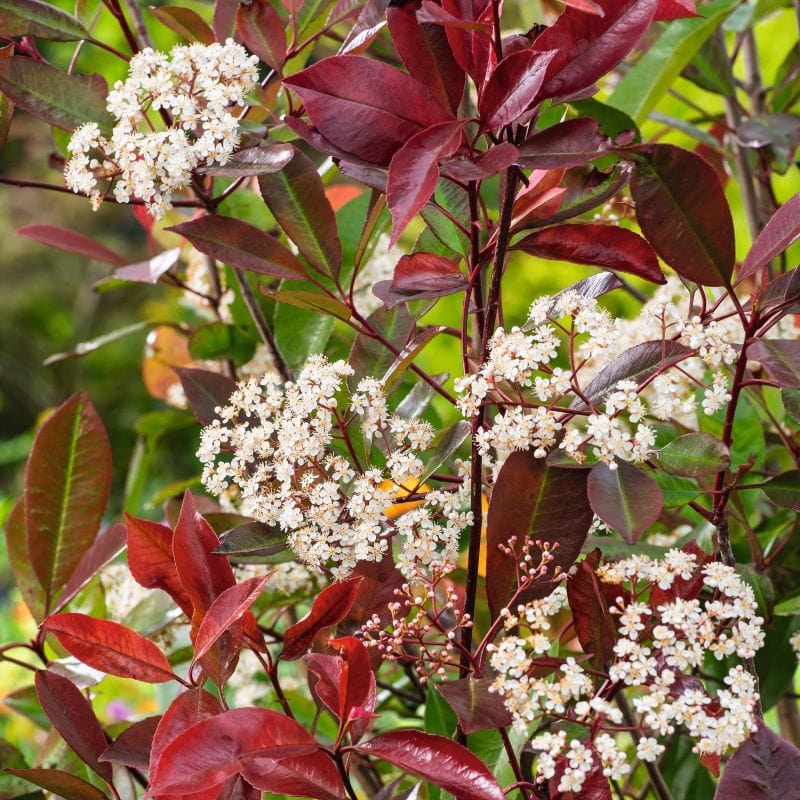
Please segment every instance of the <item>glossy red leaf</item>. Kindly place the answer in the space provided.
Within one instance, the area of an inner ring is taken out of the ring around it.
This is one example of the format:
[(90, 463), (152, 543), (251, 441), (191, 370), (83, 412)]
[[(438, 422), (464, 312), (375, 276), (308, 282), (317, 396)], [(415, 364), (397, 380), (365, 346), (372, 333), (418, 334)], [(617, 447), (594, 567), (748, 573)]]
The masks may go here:
[(19, 590), (24, 601), (35, 621), (39, 622), (44, 618), (46, 598), (29, 558), (26, 536), (24, 499), (20, 499), (10, 511), (6, 520), (6, 544), (8, 561), (12, 571), (15, 584)]
[(299, 260), (278, 240), (246, 222), (233, 218), (213, 214), (203, 216), (167, 229), (184, 237), (200, 252), (238, 268), (281, 279), (302, 279), (306, 277), (306, 272)]
[(800, 341), (792, 339), (783, 340), (779, 339), (760, 339), (747, 348), (747, 355), (749, 359), (758, 361), (765, 367), (771, 378), (784, 388), (800, 388)]
[(131, 573), (138, 583), (147, 589), (160, 589), (168, 593), (186, 615), (191, 619), (193, 612), (193, 606), (179, 578), (172, 551), (172, 532), (170, 528), (162, 524), (148, 520), (136, 518), (125, 514), (128, 549), (128, 562)]
[(84, 588), (95, 575), (124, 549), (126, 545), (126, 527), (120, 523), (113, 523), (99, 535), (84, 555), (58, 598), (54, 611), (59, 611)]
[(307, 653), (304, 658), (309, 680), (309, 685), (315, 698), (319, 700), (331, 713), (338, 717), (340, 710), (340, 683), (342, 671), (343, 660), (340, 656), (321, 653)]
[(700, 16), (696, 9), (695, 0), (659, 0), (655, 13), (654, 20), (659, 21), (686, 18), (690, 18)]
[[(565, 572), (571, 567), (580, 552), (592, 522), (593, 514), (586, 495), (586, 469), (550, 468), (544, 460), (535, 458), (532, 451), (518, 451), (511, 454), (503, 464), (492, 491), (487, 518), (487, 546), (486, 593), (492, 616), (496, 617), (515, 592), (515, 559), (506, 556), (497, 547), (508, 544), (510, 537), (517, 536), (515, 551), (519, 554), (526, 539), (559, 544), (552, 552), (551, 570), (558, 566)], [(531, 587), (520, 598), (519, 603), (549, 595), (558, 585), (551, 580), (553, 572), (548, 572), (548, 579)], [(569, 514), (564, 513), (565, 508), (570, 510)]]
[(296, 660), (305, 654), (317, 634), (323, 630), (334, 626), (344, 619), (355, 601), (362, 577), (351, 578), (335, 582), (324, 589), (314, 601), (308, 614), (285, 631), (284, 638), (284, 647), (278, 658), (285, 660)]
[(162, 718), (161, 716), (151, 716), (134, 723), (119, 735), (104, 751), (100, 757), (100, 761), (118, 763), (145, 772), (149, 770), (149, 758), (156, 730)]
[(461, 181), (480, 180), (496, 175), (518, 162), (519, 152), (516, 146), (508, 142), (502, 142), (493, 146), (475, 158), (456, 158), (444, 161), (441, 167), (442, 171), (449, 176)]
[(94, 618), (78, 613), (59, 613), (51, 616), (40, 626), (46, 631), (54, 634), (65, 649), (76, 658), (91, 667), (105, 673), (152, 683), (160, 683), (172, 680), (174, 675), (168, 661), (160, 649), (153, 643), (121, 624), (107, 620)]
[(738, 280), (742, 280), (755, 274), (800, 238), (800, 194), (796, 194), (776, 211), (756, 238), (751, 247), (738, 273)]
[(497, 693), (488, 691), (493, 681), (489, 678), (477, 678), (470, 677), (446, 682), (436, 686), (437, 690), (445, 699), (457, 716), (459, 726), (465, 735), (492, 728), (505, 728), (512, 724), (513, 720), (502, 699)]
[(300, 96), (310, 119), (321, 135), (335, 146), (371, 164), (388, 165), (392, 156), (411, 136), (432, 125), (452, 119), (452, 115), (429, 88), (405, 73), (384, 63), (361, 56), (332, 56), (284, 80), (285, 84)]
[(346, 796), (344, 787), (338, 770), (329, 756), (323, 752), (319, 751), (303, 756), (284, 758), (279, 762), (272, 759), (257, 757), (248, 758), (242, 773), (244, 779), (259, 789), (273, 794), (308, 797), (317, 800), (342, 800)]
[(636, 543), (642, 535), (659, 517), (663, 509), (664, 499), (662, 491), (658, 484), (642, 471), (625, 461), (617, 460), (615, 469), (604, 463), (599, 463), (590, 471), (587, 486), (589, 501), (595, 514), (613, 530), (620, 534), (625, 541), (630, 544)]
[(359, 752), (385, 760), (412, 774), (416, 775), (453, 794), (461, 800), (504, 800), (504, 794), (491, 772), (481, 760), (463, 746), (447, 738), (414, 730), (398, 730), (383, 734), (353, 748)]
[(194, 643), (195, 653), (194, 660), (200, 660), (226, 631), (240, 621), (244, 615), (262, 592), (270, 576), (253, 577), (226, 589), (216, 598), (206, 613), (200, 625)]
[(335, 214), (325, 193), (322, 181), (313, 162), (302, 151), (296, 150), (292, 159), (282, 170), (259, 176), (258, 181), (262, 197), (280, 226), (297, 247), (300, 253), (315, 270), (334, 278), (338, 275), (341, 264), (342, 248), (338, 235)]
[(282, 67), (286, 59), (286, 27), (277, 12), (267, 0), (254, 0), (248, 5), (239, 5), (236, 14), (236, 25), (239, 36), (247, 48), (272, 68), (279, 71)]
[(359, 627), (376, 613), (386, 625), (391, 617), (386, 605), (396, 599), (395, 589), (400, 589), (406, 579), (396, 566), (391, 553), (387, 553), (380, 562), (359, 562), (351, 575), (362, 578), (357, 591), (354, 602), (341, 627), (349, 631)]
[(252, 707), (234, 709), (201, 720), (181, 733), (166, 746), (159, 757), (148, 791), (151, 796), (163, 794), (189, 794), (218, 783), (243, 770), (249, 757), (271, 758), (275, 760), (298, 755), (305, 755), (319, 748), (318, 742), (300, 724), (281, 713), (269, 709)]
[(497, 64), (481, 93), (478, 104), (481, 125), (484, 130), (493, 130), (511, 124), (520, 118), (533, 104), (542, 85), (547, 68), (554, 56), (554, 52), (541, 52), (530, 50), (523, 50), (510, 53)]
[(630, 273), (655, 283), (664, 284), (666, 280), (659, 269), (657, 256), (646, 240), (632, 231), (611, 225), (591, 224), (568, 224), (551, 227), (532, 233), (517, 243), (514, 247), (537, 257), (599, 267), (609, 270)]
[(486, 0), (442, 0), (441, 7), (428, 0), (423, 0), (419, 16), (420, 20), (436, 22), (443, 25), (454, 58), (464, 71), (471, 76), (477, 85), (482, 85), (485, 76), (496, 62), (496, 55), (492, 43), (492, 5)]
[(715, 800), (787, 800), (798, 795), (798, 777), (800, 773), (800, 750), (792, 744), (779, 736), (761, 721), (757, 720), (757, 729), (733, 755), (724, 770), (714, 796)]
[(12, 775), (23, 778), (53, 794), (66, 800), (108, 800), (107, 795), (95, 786), (80, 778), (62, 770), (41, 768), (21, 769), (6, 768), (6, 772)]
[(213, 30), (198, 13), (191, 9), (178, 6), (161, 6), (150, 8), (151, 13), (168, 28), (176, 33), (182, 38), (189, 42), (199, 42), (207, 45), (213, 43), (215, 39)]
[(459, 121), (448, 121), (430, 127), (413, 135), (392, 157), (389, 169), (387, 187), (387, 202), (393, 221), (390, 245), (393, 246), (412, 219), (427, 203), (434, 191), (439, 177), (438, 162), (455, 152), (461, 140), (463, 123)]
[(648, 144), (634, 146), (625, 150), (638, 156), (636, 169), (631, 184), (631, 193), (636, 205), (636, 215), (643, 234), (663, 260), (680, 275), (701, 285), (718, 286), (729, 284), (735, 260), (734, 230), (730, 209), (717, 173), (709, 163), (694, 153), (669, 144)]
[(86, 258), (98, 260), (117, 266), (123, 266), (128, 262), (125, 258), (105, 247), (89, 237), (55, 225), (37, 223), (24, 226), (16, 230), (17, 235), (23, 236), (56, 249), (77, 254)]
[(454, 112), (458, 109), (465, 87), (465, 74), (454, 58), (450, 49), (445, 31), (441, 25), (428, 22), (419, 22), (414, 4), (407, 4), (389, 7), (385, 13), (391, 38), (402, 61), (413, 77), (427, 85), (440, 101)]
[(519, 147), (519, 163), (526, 167), (540, 169), (566, 168), (584, 165), (589, 161), (602, 155), (604, 151), (604, 139), (599, 133), (598, 121), (590, 118), (578, 118), (564, 121), (529, 136)]
[(339, 702), (338, 715), (343, 726), (349, 722), (348, 730), (354, 743), (363, 736), (371, 720), (376, 701), (376, 682), (371, 663), (369, 652), (360, 639), (350, 636), (330, 640), (330, 645), (338, 650), (342, 655), (342, 664), (339, 681)]
[(467, 285), (467, 281), (455, 260), (434, 253), (418, 252), (400, 258), (395, 268), (391, 285), (393, 291), (421, 296), (441, 296), (463, 290)]
[(227, 376), (206, 370), (177, 366), (174, 370), (178, 376), (191, 409), (200, 424), (205, 426), (210, 424), (218, 417), (214, 409), (227, 405), (229, 399), (236, 387), (236, 382)]
[(34, 439), (25, 474), (25, 524), (28, 550), (34, 570), (49, 601), (61, 590), (96, 537), (109, 495), (111, 483), (111, 451), (105, 427), (88, 397), (81, 392), (71, 397), (44, 422)]
[(93, 711), (90, 703), (80, 690), (67, 678), (46, 670), (38, 670), (35, 676), (36, 693), (42, 708), (55, 729), (86, 765), (106, 781), (112, 781), (113, 773), (109, 764), (99, 762), (100, 757), (107, 747), (107, 739)]
[(120, 267), (114, 271), (113, 277), (122, 280), (153, 285), (157, 283), (160, 277), (167, 272), (178, 262), (180, 255), (180, 248), (173, 248), (157, 255), (147, 260)]
[(545, 82), (541, 90), (540, 98), (563, 98), (587, 88), (621, 62), (633, 49), (652, 21), (658, 0), (602, 0), (603, 16), (588, 14), (575, 8), (566, 8), (559, 18), (534, 41), (534, 50), (542, 52), (554, 50), (558, 52), (549, 65)]

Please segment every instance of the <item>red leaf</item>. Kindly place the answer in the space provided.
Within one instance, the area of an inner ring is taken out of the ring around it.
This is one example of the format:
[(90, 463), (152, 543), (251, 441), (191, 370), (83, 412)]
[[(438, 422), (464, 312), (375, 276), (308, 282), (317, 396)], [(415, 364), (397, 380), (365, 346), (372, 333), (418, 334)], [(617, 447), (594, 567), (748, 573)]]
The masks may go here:
[(464, 72), (455, 60), (450, 49), (445, 31), (440, 25), (427, 22), (420, 22), (413, 3), (399, 6), (390, 6), (385, 13), (391, 38), (402, 61), (413, 77), (427, 85), (443, 105), (456, 112), (461, 101), (465, 86)]
[(568, 756), (559, 756), (556, 761), (555, 776), (548, 782), (548, 797), (552, 800), (599, 800), (612, 800), (612, 796), (608, 778), (603, 773), (603, 767), (595, 751), (592, 765), (586, 776), (583, 784), (579, 793), (558, 791), (558, 786), (566, 768), (569, 764)]
[(662, 491), (657, 483), (643, 472), (625, 461), (617, 460), (615, 469), (604, 463), (599, 463), (590, 471), (587, 485), (589, 501), (595, 514), (612, 529), (620, 534), (628, 544), (635, 544), (646, 530), (658, 519), (663, 508), (664, 500)]
[(701, 15), (696, 10), (695, 0), (659, 0), (654, 17), (654, 21), (658, 21), (697, 17)]
[(321, 653), (307, 653), (304, 658), (308, 674), (309, 684), (313, 695), (334, 715), (339, 716), (340, 706), (340, 682), (342, 671), (343, 659), (339, 656), (330, 655)]
[(113, 272), (112, 277), (122, 280), (153, 285), (157, 283), (160, 277), (176, 264), (180, 256), (180, 248), (173, 248), (159, 254), (148, 260), (120, 267)]
[(527, 168), (548, 169), (582, 166), (589, 161), (602, 155), (605, 150), (603, 137), (599, 134), (598, 122), (590, 118), (577, 118), (562, 122), (532, 134), (519, 147), (519, 163)]
[(548, 65), (554, 57), (554, 52), (544, 53), (531, 50), (522, 50), (510, 54), (501, 60), (490, 76), (482, 92), (478, 103), (481, 125), (484, 130), (493, 130), (515, 122), (532, 106), (542, 85)]
[(100, 757), (100, 761), (118, 763), (145, 772), (149, 770), (149, 758), (156, 730), (162, 718), (161, 716), (150, 716), (133, 724), (120, 734), (114, 742), (108, 745)]
[(214, 601), (201, 622), (194, 642), (195, 654), (194, 659), (199, 660), (207, 653), (223, 633), (239, 622), (261, 593), (270, 576), (266, 575), (261, 577), (253, 577), (223, 591)]
[(788, 388), (800, 388), (800, 341), (791, 339), (784, 340), (776, 339), (763, 339), (757, 341), (748, 348), (747, 353), (748, 358), (759, 361), (765, 367), (771, 378), (777, 382), (780, 386)]
[(205, 426), (211, 424), (217, 417), (215, 409), (226, 405), (236, 386), (235, 381), (225, 375), (205, 370), (185, 367), (173, 367), (179, 378), (190, 407), (200, 424)]
[(21, 498), (13, 507), (9, 513), (6, 522), (6, 541), (8, 561), (12, 571), (15, 584), (19, 590), (24, 601), (37, 623), (45, 617), (45, 605), (46, 599), (30, 560), (26, 538), (24, 498)]
[(366, 731), (374, 711), (376, 699), (376, 680), (372, 669), (368, 650), (360, 640), (352, 636), (333, 639), (329, 642), (331, 646), (340, 650), (343, 655), (339, 683), (339, 704), (338, 713), (342, 727), (350, 722), (349, 730), (353, 743), (361, 738)]
[(460, 800), (504, 800), (504, 793), (485, 764), (465, 747), (444, 737), (413, 730), (399, 730), (383, 734), (354, 748), (358, 752), (385, 760), (412, 774), (416, 775), (453, 794)]
[(299, 260), (278, 240), (246, 222), (233, 218), (216, 215), (206, 215), (166, 229), (175, 232), (187, 239), (198, 251), (238, 268), (282, 279), (304, 279), (308, 275)]
[(172, 532), (170, 528), (159, 523), (130, 516), (125, 514), (127, 534), (129, 568), (135, 580), (145, 588), (163, 590), (169, 595), (187, 616), (191, 619), (193, 614), (193, 606), (179, 578), (172, 551)]
[(172, 680), (174, 675), (166, 657), (156, 645), (128, 628), (118, 623), (77, 613), (61, 613), (50, 616), (40, 627), (54, 634), (69, 653), (91, 667), (105, 673), (152, 683), (160, 683)]
[(354, 602), (341, 627), (351, 630), (359, 627), (376, 613), (386, 625), (392, 617), (387, 608), (388, 603), (396, 600), (395, 589), (399, 590), (406, 580), (395, 564), (391, 554), (387, 553), (380, 562), (359, 562), (351, 575), (363, 578), (358, 588)]
[(485, 76), (496, 60), (491, 37), (492, 5), (484, 0), (442, 0), (441, 8), (429, 0), (424, 0), (419, 15), (420, 20), (437, 22), (443, 25), (454, 57), (463, 70), (471, 76), (477, 85), (482, 85)]
[(149, 761), (149, 774), (153, 775), (156, 770), (159, 760), (165, 748), (185, 730), (202, 720), (223, 712), (223, 708), (218, 699), (199, 687), (184, 692), (176, 697), (163, 715), (156, 729), (153, 739)]
[(488, 678), (468, 678), (442, 683), (436, 687), (456, 714), (459, 726), (465, 735), (492, 728), (507, 728), (513, 720), (502, 699), (497, 693), (489, 692), (493, 680)]
[(57, 602), (54, 611), (59, 611), (84, 588), (93, 577), (126, 547), (126, 527), (120, 523), (114, 523), (101, 533), (85, 553), (66, 585)]
[(386, 64), (360, 56), (334, 56), (325, 59), (283, 81), (302, 98), (308, 116), (321, 135), (335, 146), (371, 164), (388, 165), (393, 154), (414, 134), (437, 123), (452, 119), (452, 115), (439, 101), (430, 89), (410, 76)]
[(793, 244), (800, 236), (800, 194), (797, 194), (785, 203), (776, 211), (756, 238), (747, 255), (739, 271), (738, 282), (753, 275)]
[(177, 6), (163, 6), (159, 7), (151, 7), (150, 12), (167, 27), (178, 34), (182, 38), (189, 42), (198, 42), (208, 45), (214, 43), (214, 33), (211, 28), (199, 14), (191, 9)]
[(96, 537), (109, 495), (111, 482), (111, 451), (105, 428), (89, 398), (84, 393), (75, 393), (43, 423), (35, 438), (25, 473), (25, 524), (28, 550), (33, 567), (50, 601), (61, 590)]
[(345, 618), (355, 600), (362, 578), (358, 577), (336, 582), (323, 589), (313, 603), (310, 612), (302, 619), (287, 629), (284, 635), (284, 647), (278, 658), (285, 660), (295, 660), (303, 656), (318, 633), (337, 624)]
[(285, 25), (273, 7), (265, 0), (255, 0), (248, 6), (240, 5), (236, 12), (236, 27), (242, 41), (251, 52), (255, 54), (271, 68), (280, 71), (286, 59), (286, 36)]
[(149, 795), (192, 793), (221, 782), (245, 769), (248, 757), (256, 756), (275, 760), (298, 755), (305, 755), (319, 748), (318, 743), (300, 724), (278, 712), (262, 708), (238, 708), (201, 720), (181, 733), (166, 746), (160, 756), (148, 790)]
[(57, 796), (69, 800), (108, 800), (107, 796), (99, 789), (86, 781), (78, 777), (61, 770), (36, 768), (30, 769), (15, 769), (7, 768), (5, 772), (23, 778)]
[(797, 796), (800, 773), (800, 750), (776, 734), (759, 719), (757, 729), (731, 758), (724, 770), (714, 796), (716, 800), (788, 800)]
[[(519, 603), (546, 596), (554, 590), (557, 584), (551, 581), (556, 565), (566, 572), (571, 567), (581, 550), (593, 518), (586, 494), (586, 471), (582, 469), (551, 468), (541, 459), (535, 458), (532, 451), (518, 451), (511, 454), (503, 464), (492, 492), (487, 519), (487, 549), (486, 590), (490, 609), (494, 618), (511, 598), (515, 590), (515, 559), (507, 556), (498, 549), (498, 545), (506, 545), (513, 534), (517, 537), (515, 551), (519, 554), (526, 539), (559, 544), (551, 551), (554, 557), (546, 580), (528, 589), (521, 597)], [(565, 507), (570, 509), (570, 514), (564, 514)]]
[(45, 670), (39, 670), (35, 676), (35, 688), (41, 706), (53, 726), (84, 763), (106, 781), (112, 781), (113, 773), (110, 765), (98, 761), (108, 744), (106, 737), (93, 711), (90, 703), (82, 693), (69, 679)]
[(535, 39), (534, 50), (542, 52), (554, 50), (558, 52), (549, 65), (545, 82), (540, 93), (540, 99), (566, 97), (587, 88), (621, 62), (633, 49), (652, 21), (658, 0), (604, 0), (598, 3), (606, 13), (601, 17), (585, 13), (575, 8), (566, 8), (556, 22)]
[(118, 266), (123, 266), (127, 264), (126, 258), (112, 251), (86, 236), (55, 225), (43, 224), (30, 224), (17, 229), (16, 234), (32, 239), (55, 249), (77, 254), (84, 257), (101, 261)]
[(441, 166), (443, 172), (449, 176), (461, 181), (480, 180), (493, 176), (505, 170), (518, 161), (519, 151), (513, 144), (505, 142), (493, 146), (475, 158), (467, 158), (446, 160)]
[(392, 157), (388, 173), (387, 200), (393, 222), (390, 245), (393, 246), (407, 225), (429, 200), (435, 189), (439, 176), (438, 162), (451, 155), (459, 147), (463, 125), (462, 121), (449, 121), (435, 125), (412, 136)]
[(393, 291), (417, 295), (422, 292), (425, 297), (449, 295), (466, 288), (467, 282), (458, 266), (458, 261), (433, 253), (417, 252), (400, 258), (395, 268), (391, 285)]
[(735, 260), (734, 229), (730, 210), (718, 176), (712, 166), (698, 155), (669, 144), (636, 145), (624, 150), (638, 155), (637, 167), (631, 183), (631, 193), (636, 205), (636, 216), (644, 235), (662, 259), (680, 275), (701, 285), (718, 286), (729, 284)]
[(282, 759), (279, 763), (273, 759), (254, 757), (248, 758), (242, 773), (245, 780), (263, 791), (278, 795), (290, 795), (314, 798), (314, 800), (342, 800), (345, 796), (345, 790), (339, 772), (330, 757), (322, 752), (315, 752), (308, 755)]
[(630, 273), (655, 283), (664, 284), (666, 280), (659, 269), (657, 256), (645, 239), (631, 231), (610, 224), (568, 224), (551, 227), (532, 233), (517, 243), (514, 247), (537, 257), (600, 267), (610, 270)]

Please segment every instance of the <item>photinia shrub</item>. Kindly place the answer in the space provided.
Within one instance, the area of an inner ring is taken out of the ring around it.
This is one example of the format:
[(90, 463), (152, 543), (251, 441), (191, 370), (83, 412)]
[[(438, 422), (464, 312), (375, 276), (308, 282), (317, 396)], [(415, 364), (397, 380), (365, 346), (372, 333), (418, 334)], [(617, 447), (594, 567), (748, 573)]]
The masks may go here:
[[(538, 5), (496, 0), (216, 0), (212, 9), (105, 0), (67, 8), (41, 0), (0, 0), (0, 132), (4, 141), (21, 110), (54, 130), (56, 180), (0, 177), (8, 185), (84, 196), (93, 208), (130, 205), (150, 255), (116, 253), (86, 234), (35, 219), (18, 234), (111, 267), (97, 291), (121, 291), (135, 283), (172, 297), (172, 318), (150, 327), (142, 377), (161, 408), (137, 422), (141, 448), (116, 492), (107, 430), (88, 395), (76, 392), (39, 425), (5, 530), (9, 562), (34, 628), (31, 638), (0, 645), (0, 659), (24, 676), (8, 703), (51, 731), (40, 747), (0, 740), (2, 800), (51, 794), (73, 800), (154, 798), (257, 799), (262, 793), (330, 800), (377, 798), (572, 800), (800, 797), (800, 724), (793, 681), (799, 651), (800, 359), (799, 194), (778, 202), (796, 176), (800, 123), (796, 39), (770, 85), (760, 83), (759, 30), (779, 9), (719, 0), (576, 0)], [(157, 700), (158, 713), (111, 725), (98, 710), (98, 696), (128, 682)], [(192, 475), (160, 474), (153, 459), (168, 432), (190, 426), (199, 433)], [(708, 112), (674, 88), (678, 77), (710, 98)], [(87, 355), (130, 330), (78, 344), (72, 357)], [(668, 93), (700, 117), (657, 112)]]

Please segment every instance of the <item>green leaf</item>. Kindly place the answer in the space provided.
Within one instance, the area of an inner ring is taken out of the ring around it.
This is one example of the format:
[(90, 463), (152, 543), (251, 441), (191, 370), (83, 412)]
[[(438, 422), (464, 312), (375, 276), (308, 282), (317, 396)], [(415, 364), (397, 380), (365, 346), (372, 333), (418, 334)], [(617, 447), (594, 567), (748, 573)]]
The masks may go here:
[(215, 551), (215, 553), (231, 556), (276, 556), (287, 551), (286, 534), (277, 529), (259, 522), (249, 522), (232, 529), (223, 535), (220, 544)]
[(457, 719), (455, 713), (436, 688), (433, 683), (429, 683), (424, 715), (425, 731), (429, 733), (452, 737), (456, 731)]
[[(427, 203), (420, 213), (434, 237), (449, 250), (458, 255), (468, 257), (470, 245), (469, 239), (464, 233), (451, 219), (431, 203)], [(448, 181), (440, 180), (435, 190), (433, 199), (454, 218), (458, 220), (468, 229), (469, 224), (468, 195), (462, 188)]]
[(432, 326), (425, 329), (415, 336), (413, 340), (406, 345), (396, 358), (384, 376), (383, 380), (385, 393), (389, 395), (402, 382), (405, 372), (422, 349), (437, 335), (446, 329), (445, 326)]
[(34, 116), (55, 127), (70, 131), (85, 123), (97, 122), (103, 130), (110, 130), (114, 122), (106, 108), (107, 84), (98, 75), (90, 76), (69, 75), (43, 62), (20, 56), (0, 59), (0, 91), (16, 104)]
[(89, 32), (78, 19), (64, 11), (41, 0), (0, 0), (0, 31), (4, 37), (30, 36), (57, 41), (72, 41), (85, 39), (90, 40), (91, 36)]
[(672, 475), (659, 471), (651, 473), (653, 478), (661, 489), (664, 497), (664, 507), (669, 508), (683, 506), (695, 500), (699, 495), (701, 490), (695, 481), (689, 478)]
[[(321, 314), (316, 311), (291, 305), (284, 303), (276, 303), (274, 315), (274, 333), (276, 346), (286, 365), (293, 371), (299, 370), (311, 354), (323, 353), (334, 327), (334, 319), (330, 316)], [(281, 290), (303, 290), (305, 283), (298, 281), (285, 281), (280, 286)]]
[(612, 105), (601, 102), (594, 98), (588, 98), (583, 100), (574, 101), (569, 104), (583, 117), (589, 117), (597, 120), (601, 134), (615, 140), (622, 132), (633, 131), (634, 135), (633, 143), (641, 142), (641, 134), (637, 125), (630, 115)]
[(89, 398), (82, 392), (71, 397), (46, 420), (36, 435), (25, 474), (25, 522), (28, 550), (34, 569), (49, 603), (62, 588), (95, 538), (109, 497), (111, 482), (111, 451), (105, 428)]
[(791, 616), (800, 615), (800, 595), (796, 595), (777, 604), (773, 610), (773, 614), (779, 616)]
[(790, 637), (797, 629), (799, 618), (786, 616), (774, 617), (764, 626), (766, 634), (764, 646), (756, 653), (755, 664), (759, 679), (759, 691), (764, 712), (774, 706), (789, 687), (797, 668), (797, 656), (789, 642)]
[(730, 454), (727, 447), (719, 440), (705, 433), (691, 433), (680, 437), (667, 444), (658, 454), (658, 463), (666, 471), (676, 475), (688, 477), (698, 477), (717, 473), (726, 468), (730, 463)]
[(698, 7), (699, 17), (672, 21), (664, 27), (661, 34), (632, 69), (627, 72), (608, 99), (608, 104), (627, 113), (640, 125), (644, 122), (653, 108), (675, 82), (679, 75), (706, 41), (721, 24), (736, 4), (738, 0), (715, 0), (707, 5)]
[(207, 359), (214, 360), (230, 358), (238, 365), (246, 363), (251, 359), (255, 351), (255, 342), (237, 326), (218, 322), (214, 322), (197, 329), (189, 340), (189, 350), (192, 357), (201, 360)]
[(463, 442), (469, 437), (471, 430), (470, 423), (463, 420), (456, 423), (438, 436), (432, 453), (418, 482), (423, 482), (454, 456)]
[[(374, 337), (359, 333), (354, 342), (351, 351), (349, 361), (356, 373), (347, 380), (351, 387), (355, 388), (363, 377), (383, 378), (395, 360), (395, 354), (380, 341)], [(368, 319), (370, 326), (378, 332), (384, 340), (390, 344), (398, 351), (402, 351), (412, 336), (415, 328), (415, 322), (404, 304), (390, 309), (382, 307), (371, 314)]]
[(800, 390), (796, 389), (781, 389), (781, 396), (785, 412), (795, 423), (800, 424)]
[(309, 290), (292, 290), (270, 291), (262, 285), (260, 289), (262, 293), (280, 303), (285, 303), (299, 308), (312, 310), (317, 313), (347, 321), (351, 315), (350, 309), (340, 301), (323, 293)]
[(315, 270), (333, 278), (338, 277), (342, 256), (342, 247), (338, 236), (334, 211), (325, 194), (321, 179), (313, 162), (302, 151), (296, 150), (292, 160), (280, 171), (259, 176), (258, 181), (262, 197), (282, 229), (297, 246), (301, 254)]
[(792, 509), (795, 511), (800, 511), (800, 470), (795, 469), (790, 471), (785, 472), (767, 481), (763, 486), (763, 490), (771, 500), (780, 506)]

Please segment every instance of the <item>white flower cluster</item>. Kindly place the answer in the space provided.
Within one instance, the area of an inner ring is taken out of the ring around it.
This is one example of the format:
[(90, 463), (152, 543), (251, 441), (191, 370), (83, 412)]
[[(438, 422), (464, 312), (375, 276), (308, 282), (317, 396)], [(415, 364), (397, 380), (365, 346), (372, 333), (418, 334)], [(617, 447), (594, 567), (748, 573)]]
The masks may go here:
[[(109, 139), (104, 138), (97, 123), (87, 123), (75, 131), (68, 146), (70, 158), (65, 167), (66, 185), (75, 192), (90, 195), (96, 208), (102, 199), (97, 179), (113, 179), (115, 200), (124, 204), (134, 198), (144, 200), (152, 216), (159, 220), (171, 207), (170, 200), (172, 193), (189, 185), (194, 169), (214, 163), (224, 164), (239, 143), (238, 119), (229, 109), (244, 102), (245, 95), (258, 84), (257, 57), (249, 55), (241, 45), (230, 39), (224, 43), (180, 45), (173, 48), (169, 56), (148, 47), (130, 58), (128, 79), (117, 82), (107, 98), (107, 108), (117, 122)], [(160, 112), (167, 125), (165, 129), (157, 130), (152, 112)]]
[[(738, 747), (752, 731), (758, 695), (753, 676), (740, 665), (729, 669), (722, 688), (711, 696), (694, 673), (702, 667), (707, 652), (720, 659), (732, 656), (750, 660), (765, 642), (753, 591), (732, 568), (719, 563), (699, 564), (697, 554), (684, 550), (670, 550), (661, 561), (640, 555), (596, 568), (600, 581), (621, 587), (612, 611), (618, 618), (614, 657), (604, 680), (596, 669), (592, 678), (572, 655), (563, 660), (552, 675), (543, 675), (543, 668), (550, 664), (560, 636), (552, 631), (554, 618), (566, 604), (566, 589), (560, 586), (548, 597), (522, 606), (505, 618), (506, 637), (490, 647), (492, 668), (496, 675), (492, 690), (500, 694), (520, 731), (550, 715), (584, 724), (591, 730), (590, 741), (567, 741), (564, 732), (549, 732), (534, 739), (531, 746), (540, 754), (537, 769), (541, 779), (551, 779), (563, 768), (559, 791), (579, 791), (589, 771), (599, 762), (606, 776), (619, 779), (631, 770), (611, 734), (623, 721), (621, 711), (610, 703), (609, 687), (635, 688), (633, 705), (639, 716), (638, 759), (655, 760), (664, 749), (659, 740), (682, 725), (695, 742), (694, 751), (702, 755), (722, 755)], [(701, 599), (693, 589), (699, 580), (707, 596)]]
[[(429, 448), (434, 434), (429, 424), (422, 420), (403, 418), (389, 413), (381, 382), (365, 377), (341, 409), (337, 396), (353, 370), (345, 361), (330, 362), (323, 356), (312, 356), (294, 381), (283, 385), (275, 373), (240, 383), (225, 407), (217, 409), (218, 419), (202, 431), (198, 457), (203, 464), (203, 484), (213, 495), (229, 497), (233, 489), (244, 513), (287, 532), (289, 545), (303, 564), (314, 569), (330, 566), (337, 579), (348, 575), (359, 561), (381, 560), (393, 535), (400, 534), (399, 565), (410, 572), (412, 565), (454, 560), (461, 530), (470, 524), (468, 472), (462, 467), (463, 481), (453, 490), (426, 491), (419, 484), (425, 466), (416, 452)], [(360, 465), (353, 450), (348, 459), (332, 450), (333, 439), (350, 441), (353, 426), (345, 419), (360, 421), (360, 434), (368, 441), (377, 438), (385, 451), (385, 466)], [(415, 507), (393, 520), (392, 505), (416, 488)]]

